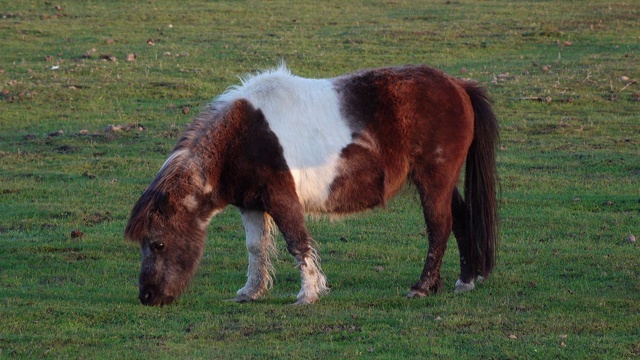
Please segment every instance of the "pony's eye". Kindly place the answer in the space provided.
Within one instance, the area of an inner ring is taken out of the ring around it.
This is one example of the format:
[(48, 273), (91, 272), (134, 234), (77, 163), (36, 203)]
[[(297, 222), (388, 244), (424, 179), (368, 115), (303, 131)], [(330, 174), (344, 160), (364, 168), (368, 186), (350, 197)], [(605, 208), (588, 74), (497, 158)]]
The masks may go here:
[(164, 249), (165, 245), (163, 242), (156, 242), (151, 245), (151, 247), (156, 251), (162, 251)]

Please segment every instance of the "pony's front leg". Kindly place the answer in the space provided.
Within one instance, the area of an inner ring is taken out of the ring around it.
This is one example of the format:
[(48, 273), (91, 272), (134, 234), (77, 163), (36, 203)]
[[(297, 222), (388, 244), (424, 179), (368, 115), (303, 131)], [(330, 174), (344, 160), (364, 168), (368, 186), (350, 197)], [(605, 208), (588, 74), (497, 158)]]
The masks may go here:
[(302, 207), (295, 197), (283, 198), (279, 198), (273, 197), (268, 210), (278, 227), (285, 237), (288, 251), (295, 257), (301, 276), (301, 289), (297, 296), (297, 300), (295, 304), (299, 305), (304, 304), (312, 304), (318, 300), (319, 296), (329, 292), (326, 278), (320, 267), (320, 260), (316, 251), (312, 246), (313, 240), (309, 235), (304, 222), (304, 218)]
[(303, 256), (296, 256), (296, 260), (301, 274), (301, 289), (297, 296), (297, 300), (295, 304), (300, 305), (311, 304), (317, 301), (320, 295), (327, 294), (329, 290), (326, 277), (320, 267), (319, 257), (315, 249), (311, 248), (309, 252)]
[(241, 214), (246, 236), (246, 245), (248, 252), (249, 262), (247, 276), (247, 281), (244, 287), (237, 291), (237, 297), (233, 300), (239, 302), (246, 302), (255, 300), (265, 293), (273, 285), (273, 280), (272, 276), (274, 272), (271, 260), (271, 256), (275, 254), (275, 247), (273, 233), (273, 222), (269, 215), (260, 211), (253, 211), (241, 209)]

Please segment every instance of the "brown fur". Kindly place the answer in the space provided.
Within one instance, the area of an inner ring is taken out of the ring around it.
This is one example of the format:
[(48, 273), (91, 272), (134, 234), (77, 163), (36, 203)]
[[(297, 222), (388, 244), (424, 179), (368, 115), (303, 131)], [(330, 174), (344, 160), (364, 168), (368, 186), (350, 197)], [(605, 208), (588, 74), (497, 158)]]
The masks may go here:
[[(405, 67), (366, 71), (343, 77), (339, 82), (341, 92), (345, 94), (343, 109), (355, 131), (360, 129), (360, 134), (367, 134), (376, 139), (379, 152), (369, 167), (383, 171), (384, 184), (381, 203), (385, 202), (396, 193), (409, 177), (416, 186), (420, 194), (429, 235), (429, 251), (422, 276), (413, 288), (417, 295), (424, 295), (438, 290), (440, 286), (439, 270), (453, 222), (451, 199), (463, 164), (474, 135), (474, 112), (464, 83), (434, 69), (421, 66), (407, 66)], [(373, 184), (379, 176), (376, 171), (362, 172), (360, 159), (348, 153), (343, 157), (345, 173), (339, 178), (356, 179), (356, 183)], [(344, 190), (340, 192), (341, 198), (358, 197), (358, 188), (349, 194)], [(372, 190), (375, 186), (365, 186), (364, 194)], [(347, 186), (337, 182), (335, 187), (346, 188)]]
[[(429, 247), (423, 271), (418, 282), (412, 286), (410, 296), (422, 296), (438, 291), (441, 285), (439, 271), (451, 230), (457, 238), (461, 256), (461, 281), (471, 282), (479, 275), (486, 277), (494, 268), (497, 231), (495, 148), (498, 136), (497, 122), (483, 90), (476, 83), (460, 81), (425, 65), (360, 71), (334, 79), (335, 88), (341, 99), (341, 110), (352, 132), (353, 142), (341, 150), (338, 174), (332, 182), (326, 206), (328, 213), (351, 213), (383, 205), (395, 195), (407, 180), (413, 181), (419, 192), (428, 231)], [(267, 212), (284, 235), (288, 249), (302, 269), (315, 255), (292, 177), (283, 154), (283, 149), (260, 109), (256, 109), (247, 100), (239, 99), (230, 103), (215, 103), (194, 121), (174, 149), (174, 153), (134, 207), (124, 235), (141, 244), (143, 255), (139, 298), (147, 305), (168, 304), (178, 296), (195, 271), (203, 250), (206, 226), (214, 213), (231, 204), (243, 209)], [(464, 200), (456, 187), (461, 170), (466, 161)], [(161, 241), (165, 247), (156, 249)]]

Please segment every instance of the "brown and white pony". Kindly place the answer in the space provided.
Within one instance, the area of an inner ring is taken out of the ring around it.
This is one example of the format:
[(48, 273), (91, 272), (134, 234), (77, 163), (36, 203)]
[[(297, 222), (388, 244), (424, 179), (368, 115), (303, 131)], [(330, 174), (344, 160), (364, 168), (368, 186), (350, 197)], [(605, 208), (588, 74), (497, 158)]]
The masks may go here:
[[(237, 293), (236, 301), (243, 302), (258, 299), (272, 284), (271, 254), (274, 247), (273, 233), (276, 226), (284, 236), (288, 251), (294, 256), (301, 274), (301, 287), (296, 304), (310, 304), (328, 291), (327, 281), (319, 265), (319, 258), (305, 224), (305, 213), (341, 215), (384, 205), (410, 180), (418, 190), (428, 231), (429, 247), (421, 277), (411, 288), (408, 297), (423, 297), (441, 288), (440, 269), (447, 242), (452, 230), (458, 242), (461, 273), (455, 287), (456, 292), (472, 290), (476, 279), (487, 277), (495, 265), (497, 226), (495, 148), (498, 138), (498, 125), (485, 92), (477, 83), (456, 79), (428, 66), (407, 66), (364, 70), (331, 79), (308, 79), (295, 76), (284, 66), (244, 79), (242, 85), (229, 88), (192, 122), (155, 178), (135, 205), (125, 232), (126, 238), (140, 243), (142, 253), (139, 298), (145, 305), (167, 305), (177, 298), (193, 275), (202, 256), (207, 226), (214, 215), (228, 205), (239, 207), (244, 225), (249, 261), (247, 282)], [(465, 162), (464, 199), (456, 187)]]

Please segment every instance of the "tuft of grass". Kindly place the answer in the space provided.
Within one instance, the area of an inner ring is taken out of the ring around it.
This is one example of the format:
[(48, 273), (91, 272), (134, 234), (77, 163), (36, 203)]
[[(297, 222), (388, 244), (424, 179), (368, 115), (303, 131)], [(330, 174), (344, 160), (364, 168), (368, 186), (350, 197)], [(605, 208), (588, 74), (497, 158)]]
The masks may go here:
[[(640, 356), (638, 244), (625, 241), (627, 235), (640, 233), (640, 130), (637, 117), (639, 107), (640, 9), (632, 3), (520, 1), (285, 2), (127, 1), (67, 1), (56, 3), (27, 0), (0, 4), (0, 258), (0, 357), (235, 358), (429, 358), (631, 358)], [(432, 297), (408, 300), (403, 296), (419, 274), (426, 251), (425, 231), (414, 189), (405, 189), (387, 208), (335, 222), (311, 219), (308, 225), (317, 242), (333, 292), (312, 307), (291, 307), (300, 279), (280, 238), (275, 287), (263, 301), (242, 305), (226, 302), (244, 282), (247, 259), (238, 212), (231, 208), (216, 217), (210, 227), (206, 254), (192, 286), (175, 305), (158, 309), (140, 306), (137, 301), (138, 249), (121, 238), (132, 205), (151, 179), (192, 117), (240, 75), (275, 66), (283, 60), (302, 77), (330, 77), (361, 68), (426, 62), (457, 76), (479, 80), (491, 90), (502, 129), (498, 165), (501, 181), (501, 230), (499, 262), (495, 274), (473, 292), (456, 296), (450, 291), (458, 275), (458, 254), (453, 239), (441, 270), (446, 290)]]

